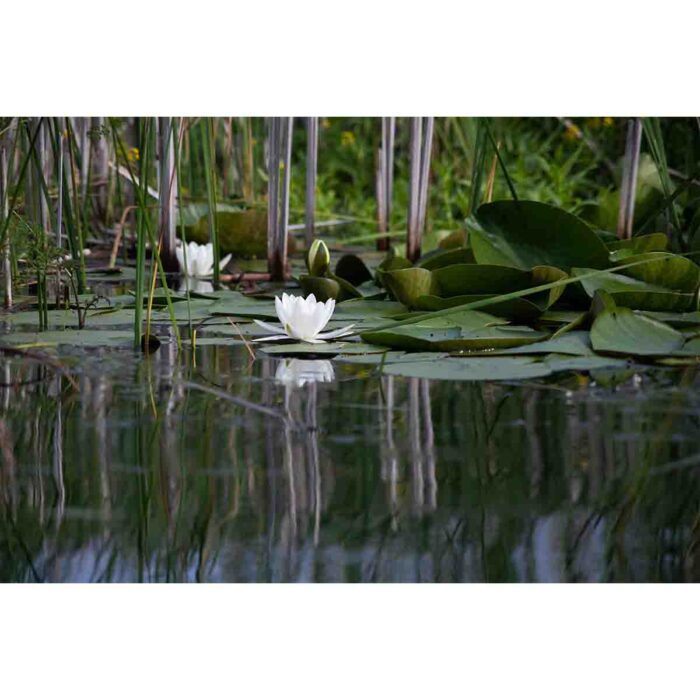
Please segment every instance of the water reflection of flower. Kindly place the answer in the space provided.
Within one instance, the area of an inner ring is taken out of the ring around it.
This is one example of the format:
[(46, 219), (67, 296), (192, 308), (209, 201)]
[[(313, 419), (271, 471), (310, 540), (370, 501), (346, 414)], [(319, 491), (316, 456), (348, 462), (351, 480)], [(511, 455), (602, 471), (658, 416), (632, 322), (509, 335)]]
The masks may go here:
[(277, 368), (275, 376), (276, 381), (288, 387), (295, 387), (300, 388), (306, 384), (323, 383), (332, 382), (335, 377), (332, 363), (328, 360), (307, 360), (294, 358), (282, 360)]

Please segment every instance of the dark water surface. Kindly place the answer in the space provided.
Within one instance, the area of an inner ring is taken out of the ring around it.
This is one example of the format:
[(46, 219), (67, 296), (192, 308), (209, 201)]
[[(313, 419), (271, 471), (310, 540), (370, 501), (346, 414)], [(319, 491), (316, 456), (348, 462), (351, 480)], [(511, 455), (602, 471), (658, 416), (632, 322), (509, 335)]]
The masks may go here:
[(700, 581), (700, 484), (700, 402), (694, 370), (656, 371), (607, 388), (578, 376), (556, 384), (442, 382), (378, 376), (376, 368), (322, 361), (252, 360), (243, 346), (198, 348), (196, 366), (177, 359), (173, 348), (165, 346), (148, 360), (124, 350), (77, 351), (77, 386), (44, 367), (1, 355), (0, 424), (0, 581), (368, 581)]

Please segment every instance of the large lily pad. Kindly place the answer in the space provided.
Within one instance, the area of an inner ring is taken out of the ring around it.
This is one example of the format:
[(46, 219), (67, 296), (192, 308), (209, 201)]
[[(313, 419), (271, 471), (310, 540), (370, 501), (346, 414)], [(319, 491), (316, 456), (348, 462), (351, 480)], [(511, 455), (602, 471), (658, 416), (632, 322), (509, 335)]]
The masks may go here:
[(336, 305), (333, 320), (341, 321), (351, 321), (364, 320), (370, 318), (391, 318), (406, 313), (407, 308), (399, 302), (384, 300), (352, 299)]
[(561, 355), (568, 355), (581, 357), (594, 355), (590, 340), (590, 334), (586, 331), (572, 331), (557, 338), (553, 338), (546, 340), (518, 347), (515, 347), (502, 350), (495, 350), (493, 354), (548, 354), (553, 353)]
[(434, 294), (436, 290), (432, 272), (423, 268), (413, 267), (382, 272), (382, 283), (398, 301), (407, 306), (413, 308), (418, 297)]
[(478, 264), (454, 264), (434, 270), (432, 276), (434, 287), (434, 293), (443, 297), (477, 294), (483, 295), (502, 294), (530, 286), (531, 278), (529, 272), (512, 267), (498, 265)]
[(605, 311), (598, 315), (592, 326), (590, 335), (592, 347), (598, 352), (606, 352), (623, 355), (638, 356), (664, 356), (672, 354), (682, 348), (685, 342), (683, 334), (664, 323), (626, 308), (619, 308), (611, 311)]
[(465, 311), (451, 316), (431, 319), (383, 330), (372, 330), (361, 333), (361, 337), (365, 342), (394, 348), (412, 350), (440, 350), (444, 351), (465, 350), (480, 350), (516, 346), (539, 341), (547, 337), (547, 333), (534, 330), (525, 326), (511, 326), (494, 316), (477, 311)]
[(670, 290), (692, 294), (696, 293), (700, 282), (700, 267), (690, 260), (682, 256), (658, 252), (650, 252), (624, 258), (625, 264), (647, 261), (625, 269), (625, 274), (635, 279)]
[(487, 358), (483, 357), (463, 358), (454, 357), (432, 360), (410, 361), (389, 363), (383, 369), (384, 374), (435, 380), (494, 381), (532, 379), (545, 377), (551, 373), (551, 369), (543, 362), (538, 361), (534, 358), (524, 357)]
[(562, 371), (589, 371), (607, 368), (620, 368), (626, 366), (625, 360), (595, 356), (576, 357), (553, 354), (541, 359), (530, 357), (454, 357), (429, 360), (410, 361), (410, 355), (404, 361), (387, 363), (382, 370), (386, 374), (437, 380), (485, 381), (511, 381), (543, 378)]
[[(616, 305), (634, 309), (656, 311), (687, 311), (691, 309), (694, 302), (694, 294), (677, 292), (656, 284), (625, 275), (600, 271), (594, 276), (581, 280), (581, 284), (589, 296), (593, 297), (595, 293), (601, 290), (609, 293)], [(573, 275), (583, 275), (597, 271), (586, 268), (573, 268)], [(638, 267), (646, 267), (645, 264)]]
[(654, 251), (666, 251), (668, 247), (668, 237), (663, 233), (653, 233), (626, 239), (619, 239), (605, 243), (609, 250), (616, 252), (625, 252), (629, 254), (636, 254)]
[[(515, 298), (509, 300), (497, 302), (481, 307), (481, 311), (501, 317), (527, 323), (534, 321), (541, 315), (542, 310), (538, 305), (526, 298)], [(424, 311), (442, 310), (465, 304), (488, 299), (491, 295), (463, 295), (445, 298), (434, 295), (419, 296), (415, 301), (415, 308)]]
[(341, 290), (340, 284), (335, 280), (325, 277), (317, 277), (309, 275), (301, 275), (299, 278), (299, 284), (305, 296), (313, 293), (318, 301), (324, 302), (330, 299), (338, 300)]
[(470, 232), (470, 241), (477, 263), (512, 266), (527, 270), (539, 265), (547, 265), (567, 270), (575, 266), (603, 268), (608, 265), (608, 250), (592, 228), (577, 217), (561, 209), (543, 203), (528, 201), (499, 201), (483, 205), (476, 211), (476, 218), (483, 229)]
[(425, 255), (417, 264), (418, 267), (433, 270), (457, 264), (471, 264), (475, 263), (473, 252), (468, 248), (461, 247), (456, 249), (446, 250), (437, 249)]
[(47, 331), (36, 333), (20, 332), (3, 334), (3, 343), (14, 346), (34, 347), (67, 345), (72, 346), (95, 347), (126, 347), (134, 343), (134, 335), (132, 330), (90, 330), (86, 329), (80, 330), (71, 329), (67, 330)]

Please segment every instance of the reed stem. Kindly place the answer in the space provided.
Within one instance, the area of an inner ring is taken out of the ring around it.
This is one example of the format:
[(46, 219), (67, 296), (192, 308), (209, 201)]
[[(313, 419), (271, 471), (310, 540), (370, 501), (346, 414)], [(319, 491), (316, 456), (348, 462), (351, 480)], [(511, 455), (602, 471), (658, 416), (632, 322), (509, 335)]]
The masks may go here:
[(177, 272), (178, 268), (175, 252), (176, 242), (176, 230), (175, 199), (178, 183), (176, 161), (176, 139), (174, 135), (173, 119), (169, 117), (157, 117), (158, 166), (158, 191), (159, 197), (158, 220), (158, 238), (164, 267), (167, 272)]
[[(393, 193), (394, 150), (395, 130), (395, 117), (382, 117), (382, 133), (381, 144), (378, 157), (376, 184), (378, 231), (387, 233), (391, 228), (391, 220)], [(377, 239), (377, 250), (388, 250), (390, 245), (389, 236)]]
[(305, 236), (307, 248), (311, 246), (315, 235), (315, 214), (316, 192), (318, 147), (318, 117), (307, 117), (307, 148), (306, 171), (305, 212)]
[(621, 239), (628, 239), (632, 237), (638, 171), (642, 133), (642, 122), (640, 118), (633, 118), (628, 121), (627, 134), (620, 194), (620, 202), (617, 227), (617, 236)]
[(409, 178), (409, 196), (407, 230), (406, 257), (414, 263), (421, 255), (421, 243), (424, 230), (427, 211), (430, 164), (434, 126), (434, 117), (413, 117), (410, 122), (410, 136), (409, 151), (410, 155)]

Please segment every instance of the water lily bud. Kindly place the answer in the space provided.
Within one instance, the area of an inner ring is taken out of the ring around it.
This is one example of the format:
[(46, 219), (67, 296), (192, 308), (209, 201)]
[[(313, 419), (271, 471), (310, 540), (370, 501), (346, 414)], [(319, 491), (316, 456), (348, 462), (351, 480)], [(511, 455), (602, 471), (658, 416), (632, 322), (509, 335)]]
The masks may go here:
[(328, 271), (330, 263), (330, 253), (325, 243), (320, 239), (315, 239), (309, 249), (307, 257), (307, 267), (310, 275), (318, 277), (324, 277)]

